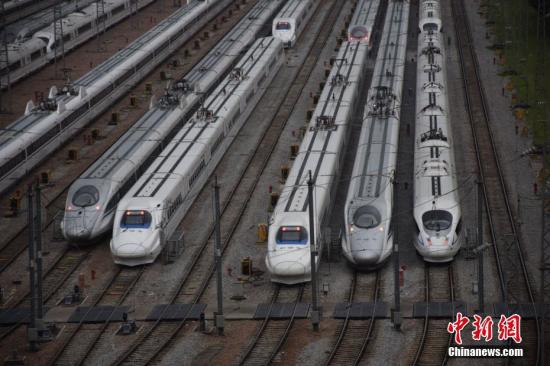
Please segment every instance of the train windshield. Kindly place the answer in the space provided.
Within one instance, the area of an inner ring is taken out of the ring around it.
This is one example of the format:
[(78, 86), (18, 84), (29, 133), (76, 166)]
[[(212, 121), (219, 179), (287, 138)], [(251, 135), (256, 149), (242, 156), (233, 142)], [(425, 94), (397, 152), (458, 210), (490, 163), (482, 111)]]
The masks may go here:
[(141, 210), (130, 210), (125, 212), (122, 218), (121, 223), (121, 228), (149, 228), (151, 224), (152, 218), (151, 214), (147, 211)]
[(301, 226), (284, 226), (279, 229), (276, 239), (277, 244), (306, 244), (308, 241), (308, 236), (307, 232), (305, 228)]
[(281, 21), (276, 23), (276, 30), (290, 30), (291, 28), (291, 24), (289, 22), (285, 22)]
[(353, 216), (353, 224), (358, 227), (366, 229), (374, 228), (380, 225), (381, 221), (381, 216), (379, 212), (375, 207), (369, 206), (363, 206), (358, 208), (355, 212)]
[(423, 213), (422, 219), (424, 226), (427, 230), (439, 232), (449, 229), (452, 223), (452, 215), (448, 211), (440, 210), (433, 210)]
[(366, 28), (362, 26), (356, 26), (352, 28), (351, 28), (349, 32), (349, 39), (350, 41), (355, 40), (363, 40), (368, 41), (369, 35), (367, 28)]
[(423, 25), (423, 31), (431, 32), (435, 32), (439, 29), (438, 28), (437, 24), (433, 23), (427, 23)]
[(80, 207), (85, 207), (92, 206), (99, 201), (99, 191), (94, 186), (88, 185), (80, 188), (77, 191), (74, 195), (72, 201), (73, 205)]

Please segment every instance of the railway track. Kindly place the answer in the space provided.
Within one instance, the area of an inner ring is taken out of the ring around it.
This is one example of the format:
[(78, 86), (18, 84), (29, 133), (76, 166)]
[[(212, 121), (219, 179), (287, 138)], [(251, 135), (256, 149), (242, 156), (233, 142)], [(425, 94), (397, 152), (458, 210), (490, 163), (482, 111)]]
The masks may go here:
[[(111, 321), (112, 313), (106, 322), (99, 324), (86, 324), (82, 321), (76, 325), (68, 324), (65, 332), (63, 344), (50, 362), (51, 365), (57, 365), (78, 366), (84, 364), (94, 346), (105, 333)], [(120, 306), (134, 287), (144, 271), (145, 267), (118, 267), (118, 270), (111, 279), (107, 287), (88, 304), (88, 306)]]
[[(351, 319), (350, 317), (351, 305), (337, 334), (337, 339), (324, 366), (333, 365), (358, 365), (363, 357), (369, 341), (372, 337), (375, 325), (374, 316), (374, 311), (370, 319)], [(363, 273), (355, 271), (351, 286), (348, 302), (350, 304), (354, 302), (371, 302), (376, 303), (378, 300), (380, 285), (380, 272), (368, 273)]]
[[(420, 366), (425, 365), (445, 365), (447, 362), (447, 349), (451, 345), (452, 337), (447, 331), (447, 326), (450, 319), (430, 319), (427, 312), (424, 321), (423, 329), (418, 348), (411, 364)], [(454, 290), (453, 269), (452, 264), (444, 265), (434, 265), (425, 263), (425, 302), (450, 302), (454, 301)]]
[(297, 304), (302, 300), (304, 292), (305, 284), (290, 286), (277, 285), (271, 300), (269, 310), (256, 335), (245, 351), (238, 363), (240, 365), (268, 365), (272, 363), (275, 357), (285, 341), (294, 322), (294, 311), (292, 317), (286, 320), (270, 320), (270, 316), (271, 309), (275, 303), (294, 303), (294, 310)]
[[(463, 0), (452, 0), (451, 2), (466, 97), (468, 111), (474, 142), (479, 172), (482, 182), (484, 198), (493, 249), (500, 282), (503, 303), (509, 305), (524, 303), (535, 304), (535, 298), (525, 260), (520, 237), (512, 211), (501, 165), (492, 132), (485, 93), (480, 79), (478, 62), (471, 36), (471, 32)], [(522, 330), (525, 335), (524, 346), (529, 364), (535, 364), (539, 357), (539, 350), (537, 338), (539, 331), (539, 322), (535, 320), (524, 320)]]
[[(43, 302), (45, 303), (49, 301), (52, 297), (66, 282), (71, 275), (89, 255), (91, 248), (82, 250), (72, 249), (74, 250), (67, 249), (63, 255), (59, 257), (46, 273), (43, 277)], [(26, 291), (23, 295), (12, 301), (6, 302), (8, 308), (19, 307), (17, 306), (30, 307), (29, 291)], [(9, 335), (23, 323), (17, 323), (12, 325), (0, 327), (0, 340), (2, 340)]]
[[(26, 224), (14, 234), (14, 235), (6, 240), (0, 248), (0, 275), (24, 252), (26, 251), (27, 247), (28, 228)], [(55, 215), (59, 210), (64, 208), (64, 202), (66, 195), (68, 189), (74, 180), (71, 180), (71, 182), (52, 198), (45, 203), (45, 215), (46, 221), (42, 232), (45, 233), (52, 228), (55, 220)]]
[[(325, 23), (327, 25), (318, 33), (312, 46), (304, 62), (300, 67), (296, 77), (280, 103), (278, 109), (254, 150), (249, 156), (244, 168), (228, 195), (229, 199), (222, 203), (220, 222), (222, 242), (222, 251), (226, 250), (248, 204), (259, 180), (270, 159), (279, 138), (302, 92), (312, 72), (322, 50), (343, 7), (343, 2), (333, 1)], [(206, 238), (191, 255), (191, 259), (174, 294), (170, 298), (170, 303), (178, 303), (197, 304), (207, 288), (215, 268), (212, 241), (215, 227), (211, 226), (207, 231)], [(113, 365), (124, 365), (147, 364), (159, 361), (166, 350), (188, 319), (184, 317), (180, 322), (168, 322), (156, 321), (141, 333), (137, 340), (115, 361)]]

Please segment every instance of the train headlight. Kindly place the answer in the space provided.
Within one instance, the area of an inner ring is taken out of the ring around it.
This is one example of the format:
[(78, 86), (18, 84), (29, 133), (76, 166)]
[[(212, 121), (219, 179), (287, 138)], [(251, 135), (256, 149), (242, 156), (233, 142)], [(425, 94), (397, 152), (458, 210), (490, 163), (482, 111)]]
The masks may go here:
[(94, 208), (96, 208), (96, 210), (100, 210), (101, 207), (98, 205)]
[(382, 225), (379, 229), (380, 232), (383, 232), (384, 231), (384, 227)]
[(352, 224), (351, 225), (350, 223), (349, 228), (350, 233), (353, 233), (354, 232), (354, 228)]
[(66, 210), (68, 211), (72, 211), (73, 209), (73, 207), (69, 205), (70, 206), (67, 206)]

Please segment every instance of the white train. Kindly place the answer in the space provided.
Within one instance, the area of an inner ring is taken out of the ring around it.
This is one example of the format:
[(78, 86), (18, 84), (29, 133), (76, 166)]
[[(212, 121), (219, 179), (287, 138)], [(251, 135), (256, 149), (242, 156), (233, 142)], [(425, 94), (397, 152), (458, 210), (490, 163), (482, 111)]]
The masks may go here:
[(348, 28), (348, 41), (351, 42), (358, 41), (368, 43), (370, 48), (372, 48), (373, 42), (373, 30), (376, 20), (380, 3), (380, 0), (363, 0), (356, 3), (356, 8)]
[[(267, 268), (271, 275), (271, 281), (287, 284), (294, 284), (311, 280), (310, 245), (314, 245), (320, 253), (326, 237), (326, 229), (334, 201), (336, 188), (344, 154), (344, 148), (347, 138), (349, 125), (357, 106), (367, 60), (368, 44), (359, 42), (343, 42), (306, 132), (298, 153), (269, 222), (267, 255), (265, 260)], [(308, 206), (308, 189), (309, 171), (315, 183), (313, 198), (314, 208)], [(314, 221), (315, 243), (310, 243), (309, 209), (314, 209)]]
[[(419, 37), (418, 45), (415, 146), (414, 215), (417, 231), (413, 242), (420, 255), (428, 262), (444, 262), (451, 261), (459, 250), (461, 243), (460, 230), (461, 214), (450, 122), (449, 118), (445, 56), (442, 35), (429, 26), (426, 31), (422, 31)], [(427, 9), (422, 3), (421, 9)], [(420, 23), (421, 29), (425, 27)]]
[(419, 24), (420, 32), (430, 31), (435, 32), (442, 32), (442, 20), (440, 10), (440, 5), (439, 0), (422, 0), (420, 4), (419, 15)]
[(71, 185), (67, 197), (64, 216), (62, 223), (62, 232), (66, 239), (79, 242), (90, 241), (111, 230), (117, 203), (128, 191), (180, 129), (196, 110), (204, 93), (210, 93), (246, 48), (250, 45), (283, 2), (282, 1), (260, 0), (249, 12), (185, 77), (173, 84), (171, 89), (132, 127)]
[(391, 223), (393, 208), (393, 182), (396, 166), (399, 135), (401, 101), (407, 42), (409, 9), (409, 2), (391, 0), (388, 5), (384, 28), (363, 118), (363, 122), (344, 210), (344, 221), (345, 225), (342, 238), (342, 249), (347, 260), (358, 268), (373, 269), (383, 263), (392, 254), (393, 234)]
[(320, 0), (289, 0), (273, 21), (272, 32), (273, 36), (281, 40), (286, 48), (290, 48), (293, 47), (296, 41), (307, 24), (311, 16), (314, 12)]
[(26, 114), (0, 132), (0, 194), (28, 173), (32, 168), (56, 149), (61, 146), (89, 122), (105, 110), (116, 100), (158, 65), (231, 2), (230, 0), (221, 0), (216, 2), (195, 1), (175, 12), (161, 23), (75, 82), (58, 90), (55, 86), (50, 89), (49, 96), (35, 106), (31, 100), (27, 105)]
[(207, 99), (201, 107), (183, 127), (144, 174), (121, 200), (116, 211), (112, 238), (110, 246), (115, 263), (132, 266), (153, 262), (162, 250), (166, 240), (170, 239), (199, 192), (253, 109), (282, 64), (284, 58), (282, 42), (272, 37), (258, 39), (230, 72), (230, 73)]
[[(62, 18), (63, 42), (63, 49), (66, 53), (96, 35), (99, 30), (105, 29), (117, 23), (139, 9), (151, 3), (154, 0), (140, 0), (136, 2), (132, 0), (106, 0), (104, 4), (104, 14), (99, 16), (102, 20), (98, 22), (98, 14), (95, 3), (77, 11), (71, 13)], [(8, 56), (9, 78), (10, 83), (16, 82), (44, 66), (54, 59), (56, 55), (56, 48), (59, 48), (58, 58), (62, 52), (60, 42), (56, 42), (53, 22), (51, 24), (28, 35), (24, 30), (13, 42), (8, 44)], [(7, 85), (8, 69), (4, 62), (0, 61), (0, 70), (1, 84), (4, 89)]]

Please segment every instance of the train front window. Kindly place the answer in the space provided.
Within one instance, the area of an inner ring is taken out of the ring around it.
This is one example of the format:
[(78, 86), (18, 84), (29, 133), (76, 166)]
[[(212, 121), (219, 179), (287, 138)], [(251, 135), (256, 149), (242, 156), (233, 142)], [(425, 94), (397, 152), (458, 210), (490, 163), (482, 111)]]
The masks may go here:
[(72, 203), (76, 206), (81, 207), (86, 207), (95, 205), (99, 200), (99, 191), (94, 186), (88, 185), (82, 187), (77, 190), (73, 197)]
[(151, 214), (147, 211), (141, 210), (130, 210), (125, 212), (122, 218), (121, 223), (121, 228), (149, 228), (151, 224), (152, 218)]
[(368, 40), (368, 32), (366, 28), (361, 26), (356, 26), (351, 29), (350, 34), (350, 40)]
[(291, 24), (288, 22), (277, 22), (276, 26), (276, 30), (290, 30), (291, 28)]
[(380, 225), (381, 221), (381, 216), (379, 212), (375, 207), (369, 206), (363, 206), (358, 208), (355, 212), (353, 216), (353, 224), (358, 227), (366, 229), (374, 228)]
[(306, 244), (308, 241), (308, 236), (307, 232), (305, 228), (301, 226), (284, 226), (279, 229), (276, 239), (277, 244)]
[(427, 23), (423, 25), (423, 30), (429, 32), (433, 32), (437, 31), (437, 25), (434, 23)]
[(452, 223), (452, 215), (448, 211), (440, 210), (432, 210), (424, 213), (422, 217), (423, 224), (426, 230), (438, 232), (448, 230)]

